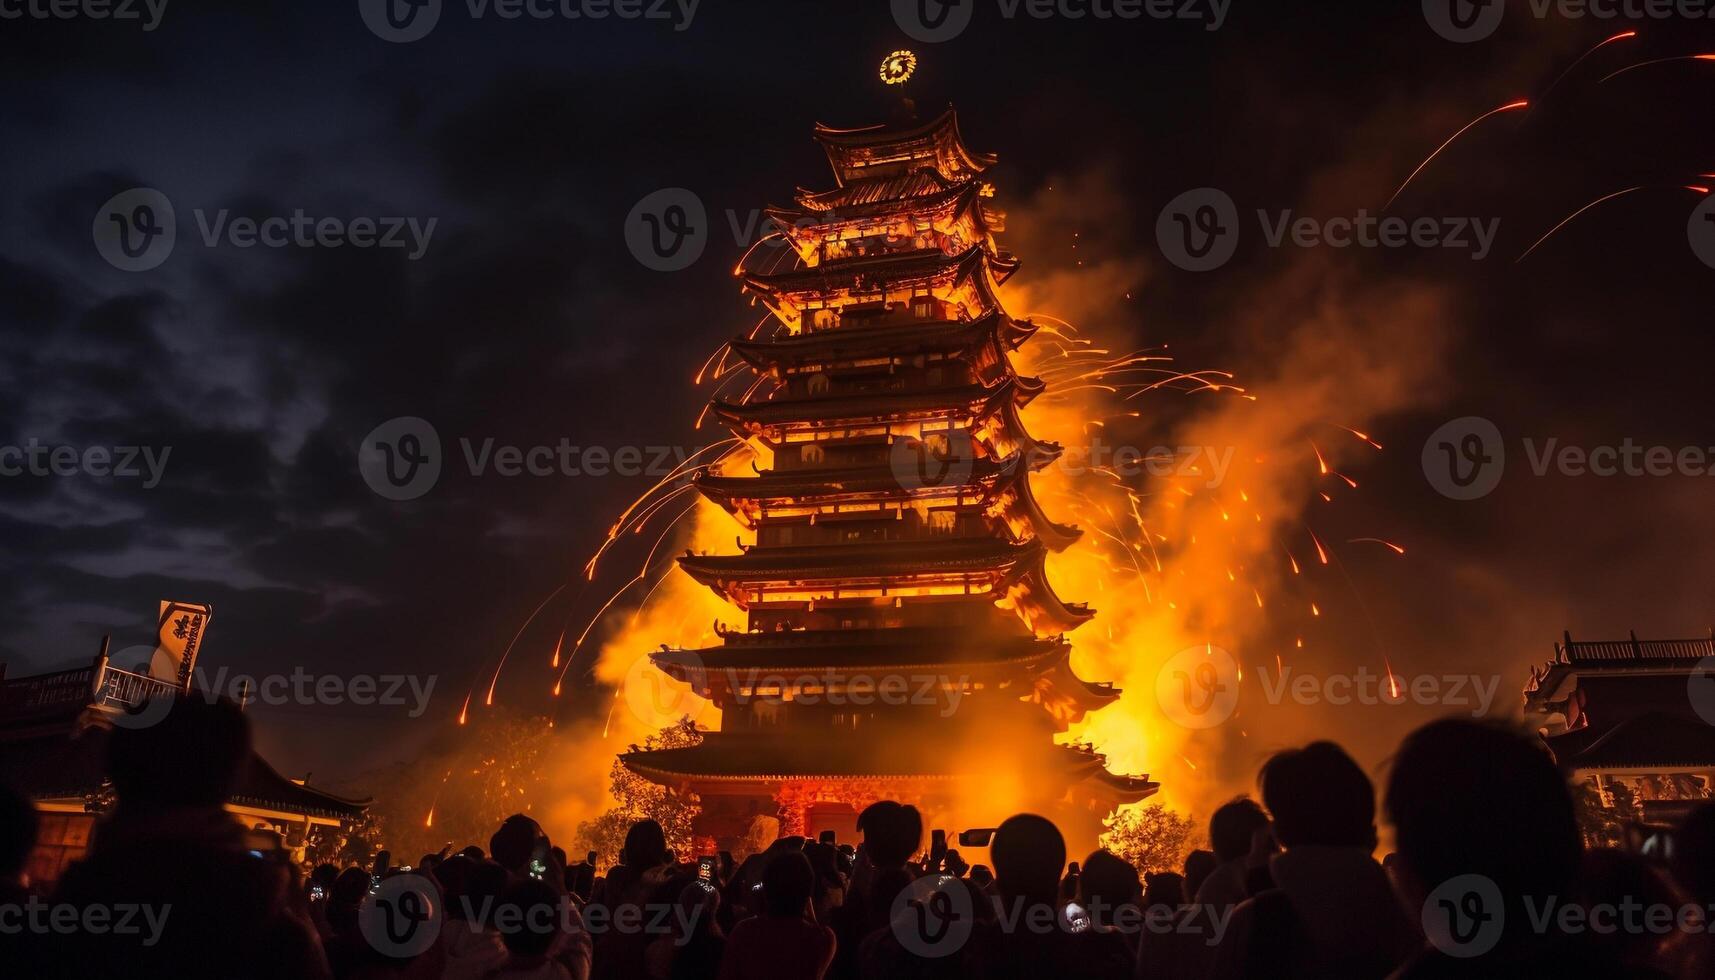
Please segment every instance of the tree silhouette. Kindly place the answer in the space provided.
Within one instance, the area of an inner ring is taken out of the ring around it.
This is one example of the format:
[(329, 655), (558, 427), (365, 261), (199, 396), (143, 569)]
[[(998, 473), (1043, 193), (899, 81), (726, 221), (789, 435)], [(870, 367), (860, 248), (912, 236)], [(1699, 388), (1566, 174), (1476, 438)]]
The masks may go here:
[(1174, 871), (1180, 870), (1187, 855), (1197, 843), (1197, 825), (1191, 817), (1181, 815), (1159, 803), (1152, 803), (1145, 806), (1122, 809), (1109, 821), (1100, 841), (1103, 847), (1135, 866), (1140, 873)]
[[(627, 831), (635, 821), (654, 818), (662, 827), (668, 844), (681, 859), (690, 853), (692, 845), (692, 819), (698, 809), (695, 796), (684, 796), (640, 777), (615, 759), (610, 769), (610, 792), (616, 805), (593, 819), (579, 823), (576, 851), (597, 851), (598, 865), (604, 867), (616, 862)], [(646, 737), (643, 744), (633, 749), (651, 750), (687, 747), (702, 742), (702, 734), (689, 717)]]

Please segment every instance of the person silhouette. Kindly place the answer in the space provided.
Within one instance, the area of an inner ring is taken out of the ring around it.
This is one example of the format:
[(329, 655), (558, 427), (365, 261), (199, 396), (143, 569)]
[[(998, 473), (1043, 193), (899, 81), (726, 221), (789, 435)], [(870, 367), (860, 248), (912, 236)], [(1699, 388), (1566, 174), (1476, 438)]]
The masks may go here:
[(1535, 929), (1533, 916), (1550, 898), (1562, 900), (1573, 892), (1583, 843), (1567, 783), (1538, 737), (1500, 722), (1453, 718), (1430, 723), (1407, 736), (1393, 760), (1383, 806), (1394, 829), (1397, 853), (1393, 871), (1408, 917), (1423, 924), (1428, 940), (1395, 974), (1407, 980), (1448, 977), (1495, 978), (1524, 976), (1607, 977), (1623, 975), (1620, 967), (1586, 934), (1568, 935), (1551, 928)]
[(1003, 980), (1048, 977), (1122, 977), (1130, 969), (1130, 958), (1103, 944), (1092, 943), (1089, 931), (1073, 931), (1057, 898), (1062, 873), (1067, 864), (1064, 837), (1051, 821), (1036, 814), (1017, 814), (1004, 821), (997, 829), (990, 846), (998, 905), (993, 921), (978, 921), (966, 946), (963, 964), (966, 975)]
[(1267, 879), (1272, 884), (1238, 906), (1212, 972), (1216, 978), (1261, 977), (1386, 977), (1413, 951), (1412, 925), (1401, 914), (1386, 873), (1371, 855), (1377, 843), (1373, 784), (1353, 759), (1332, 742), (1320, 741), (1271, 756), (1258, 775), (1262, 799), (1272, 819), (1272, 838), (1283, 849), (1268, 858)]
[(811, 902), (815, 887), (815, 873), (808, 859), (798, 850), (784, 849), (770, 858), (761, 878), (763, 905), (761, 914), (738, 922), (726, 945), (719, 974), (720, 980), (821, 980), (831, 966), (835, 952), (835, 935), (831, 929), (812, 921)]
[(88, 857), (67, 869), (59, 882), (55, 901), (78, 908), (126, 906), (155, 911), (160, 921), (137, 931), (54, 937), (54, 961), (75, 976), (182, 977), (191, 964), (242, 964), (251, 977), (325, 977), (330, 972), (313, 925), (287, 901), (295, 883), (284, 860), (254, 856), (244, 828), (223, 806), (252, 756), (250, 726), (244, 714), (230, 700), (181, 695), (151, 726), (112, 729), (106, 740), (107, 771), (117, 798), (112, 816), (97, 829)]

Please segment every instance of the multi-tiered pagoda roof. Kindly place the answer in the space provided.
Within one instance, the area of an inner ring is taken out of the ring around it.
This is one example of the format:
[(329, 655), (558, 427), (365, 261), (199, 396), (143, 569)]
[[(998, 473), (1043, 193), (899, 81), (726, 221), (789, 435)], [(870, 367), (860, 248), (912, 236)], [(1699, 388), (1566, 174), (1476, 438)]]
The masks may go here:
[[(1019, 266), (994, 240), (1005, 224), (983, 174), (995, 158), (968, 150), (951, 109), (929, 121), (849, 130), (816, 127), (838, 187), (797, 194), (797, 207), (769, 209), (794, 268), (738, 268), (739, 283), (773, 313), (773, 329), (731, 342), (730, 353), (758, 378), (743, 397), (714, 399), (708, 413), (755, 449), (752, 473), (699, 472), (694, 485), (756, 536), (736, 554), (686, 554), (679, 565), (747, 617), (743, 627), (722, 628), (719, 646), (653, 653), (653, 664), (722, 709), (722, 727), (695, 746), (622, 755), (634, 773), (701, 797), (700, 833), (721, 839), (743, 834), (746, 818), (777, 814), (803, 832), (805, 802), (854, 808), (879, 794), (909, 799), (935, 813), (968, 811), (986, 779), (1033, 787), (1041, 812), (1101, 815), (1156, 791), (1146, 777), (1115, 776), (1090, 748), (1055, 744), (1054, 736), (1119, 697), (1112, 685), (1085, 681), (1072, 670), (1069, 634), (1095, 613), (1058, 596), (1050, 585), (1046, 557), (1077, 542), (1078, 528), (1052, 521), (1031, 490), (1031, 475), (1060, 456), (1060, 446), (1031, 437), (1020, 414), (1046, 385), (1016, 372), (1010, 358), (1037, 328), (1006, 313), (997, 291)], [(892, 703), (861, 695), (915, 683), (931, 698)]]

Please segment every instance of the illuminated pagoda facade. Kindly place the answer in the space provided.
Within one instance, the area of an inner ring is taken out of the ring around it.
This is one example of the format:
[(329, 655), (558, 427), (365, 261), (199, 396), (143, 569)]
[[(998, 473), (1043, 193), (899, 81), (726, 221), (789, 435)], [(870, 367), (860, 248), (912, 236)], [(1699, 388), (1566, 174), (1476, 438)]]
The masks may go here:
[(695, 746), (624, 754), (632, 772), (699, 798), (698, 841), (734, 841), (760, 816), (778, 816), (784, 833), (851, 832), (857, 811), (879, 798), (918, 804), (932, 826), (989, 824), (1027, 808), (1093, 833), (1114, 807), (1152, 795), (1158, 784), (1106, 771), (1104, 757), (1086, 747), (1054, 744), (1054, 736), (1118, 697), (1118, 690), (1074, 675), (1065, 634), (1093, 617), (1090, 608), (1057, 598), (1046, 579), (1045, 558), (1078, 540), (1079, 530), (1050, 520), (1031, 493), (1031, 473), (1056, 460), (1062, 448), (1030, 436), (1019, 413), (1046, 386), (1016, 372), (1009, 358), (1037, 328), (1007, 315), (995, 293), (1019, 263), (995, 244), (1003, 223), (983, 174), (995, 158), (967, 149), (951, 108), (933, 119), (851, 130), (815, 128), (838, 185), (830, 191), (798, 191), (797, 207), (767, 212), (796, 259), (790, 270), (737, 269), (743, 287), (773, 313), (766, 328), (731, 345), (758, 380), (742, 399), (714, 399), (708, 412), (758, 451), (751, 473), (701, 471), (695, 485), (755, 536), (737, 555), (684, 555), (681, 569), (747, 614), (745, 628), (721, 627), (718, 647), (653, 653), (653, 664), (722, 710), (721, 727)]

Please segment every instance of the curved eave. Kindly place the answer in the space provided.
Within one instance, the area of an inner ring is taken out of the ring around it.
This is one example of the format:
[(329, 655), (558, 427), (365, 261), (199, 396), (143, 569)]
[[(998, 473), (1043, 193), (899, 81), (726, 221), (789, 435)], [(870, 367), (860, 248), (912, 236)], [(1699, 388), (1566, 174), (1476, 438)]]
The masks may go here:
[(1029, 376), (1017, 376), (1015, 381), (1013, 394), (1015, 403), (1019, 408), (1025, 407), (1046, 390), (1047, 386), (1040, 378)]
[(1060, 639), (1056, 639), (1055, 657), (1042, 659), (1034, 678), (1029, 699), (1039, 705), (1054, 722), (1057, 731), (1064, 732), (1072, 725), (1081, 722), (1088, 713), (1102, 708), (1118, 699), (1120, 692), (1111, 685), (1087, 682), (1077, 676), (1069, 664), (1071, 646)]
[(843, 159), (845, 151), (907, 143), (926, 139), (945, 144), (960, 165), (974, 174), (980, 173), (998, 162), (994, 154), (972, 152), (964, 142), (955, 110), (949, 107), (936, 117), (912, 127), (896, 128), (884, 124), (853, 128), (836, 128), (817, 121), (812, 135), (823, 148), (837, 179), (843, 186), (847, 181)]
[(1075, 787), (1091, 798), (1109, 807), (1138, 802), (1156, 793), (1159, 789), (1159, 784), (1150, 780), (1147, 774), (1133, 775), (1116, 774), (1106, 769), (1106, 756), (1087, 748), (1067, 745), (1058, 747), (1068, 756), (1067, 768), (1076, 775)]
[[(933, 672), (956, 668), (962, 672), (987, 676), (1008, 675), (1015, 678), (1056, 676), (1069, 654), (1069, 648), (1060, 640), (1029, 638), (1025, 641), (1008, 644), (1014, 652), (1000, 656), (981, 649), (954, 649), (939, 645), (875, 644), (835, 647), (816, 645), (769, 647), (720, 646), (688, 650), (660, 650), (649, 653), (650, 662), (674, 680), (689, 684), (698, 696), (708, 697), (724, 683), (726, 670), (747, 673), (751, 671), (814, 674), (819, 680), (853, 674), (872, 676), (885, 672)], [(1075, 681), (1081, 692), (1071, 694), (1092, 709), (1108, 702), (1099, 699), (1102, 688)]]
[(748, 477), (719, 476), (705, 467), (692, 476), (692, 482), (706, 498), (730, 511), (749, 505), (763, 506), (850, 499), (889, 500), (949, 497), (960, 491), (970, 491), (970, 504), (988, 503), (1005, 477), (1021, 469), (1015, 456), (1003, 460), (981, 459), (974, 461), (970, 472), (958, 485), (906, 485), (892, 466), (868, 467), (800, 472), (776, 472)]
[(997, 417), (1006, 437), (1017, 445), (1001, 449), (1003, 453), (1021, 452), (1030, 461), (1031, 471), (1039, 471), (1060, 458), (1065, 449), (1059, 443), (1039, 440), (1032, 436), (1024, 425), (1015, 400), (1007, 399), (999, 402)]
[(773, 310), (792, 298), (817, 298), (839, 292), (882, 291), (866, 283), (886, 283), (890, 291), (908, 284), (945, 280), (952, 287), (974, 276), (983, 297), (985, 314), (999, 307), (994, 288), (1005, 283), (1021, 264), (1008, 253), (991, 253), (979, 243), (954, 256), (930, 250), (840, 260), (813, 267), (778, 273), (751, 273), (741, 268), (737, 274), (743, 287), (762, 299)]
[(1039, 635), (1050, 635), (1070, 632), (1093, 618), (1096, 612), (1083, 603), (1067, 603), (1056, 594), (1048, 583), (1045, 564), (1047, 549), (1039, 543), (1035, 553), (1013, 567), (1004, 604), (1019, 614), (1030, 628)]
[[(932, 135), (944, 128), (951, 128), (953, 137), (958, 137), (959, 131), (956, 110), (950, 105), (935, 116), (911, 126), (899, 127), (884, 123), (852, 127), (837, 127), (818, 121), (813, 124), (813, 137), (823, 145), (849, 146), (875, 146), (908, 141)], [(995, 159), (990, 155), (984, 155), (991, 166)]]
[(1011, 521), (1028, 524), (1037, 539), (1041, 540), (1050, 550), (1057, 552), (1063, 551), (1082, 537), (1083, 531), (1076, 526), (1057, 523), (1046, 515), (1035, 496), (1027, 473), (1021, 466), (1004, 487), (1014, 495), (1005, 516)]
[(881, 392), (847, 396), (818, 396), (737, 403), (718, 398), (709, 403), (709, 414), (744, 436), (766, 426), (807, 425), (837, 429), (855, 421), (943, 418), (955, 413), (981, 419), (999, 412), (1016, 412), (1022, 379), (1011, 377), (989, 386), (972, 385), (898, 392)]
[[(947, 780), (992, 778), (998, 761), (989, 753), (935, 751), (932, 745), (896, 744), (888, 748), (847, 742), (830, 746), (817, 740), (766, 738), (709, 732), (699, 744), (680, 748), (649, 750), (633, 749), (618, 755), (623, 764), (640, 776), (667, 785), (727, 782), (761, 782), (815, 779), (838, 780)], [(1048, 784), (1136, 793), (1139, 800), (1156, 789), (1145, 777), (1115, 776), (1104, 769), (1102, 755), (1069, 746), (1046, 746), (999, 763)]]
[(794, 199), (803, 210), (819, 214), (930, 198), (959, 187), (960, 182), (946, 180), (934, 167), (922, 167), (907, 173), (888, 177), (863, 178), (822, 192), (800, 187), (795, 190)]
[[(951, 208), (955, 213), (980, 201), (981, 181), (973, 178), (948, 184), (935, 171), (925, 168), (926, 173), (919, 172), (921, 182), (943, 183), (945, 188), (930, 193), (898, 198), (882, 198), (858, 204), (828, 208), (805, 207), (801, 199), (798, 207), (768, 207), (763, 209), (763, 214), (782, 226), (783, 231), (804, 231), (834, 228), (852, 224), (860, 224), (875, 218), (902, 212), (917, 214), (926, 211)], [(836, 190), (831, 192), (800, 192), (813, 200), (825, 200), (840, 193)]]
[(1041, 328), (1034, 321), (1027, 318), (1022, 320), (1006, 317), (1005, 331), (1001, 338), (1008, 350), (1016, 351), (1036, 333)]
[(734, 354), (757, 371), (767, 371), (778, 365), (796, 366), (833, 363), (858, 357), (927, 352), (974, 352), (992, 341), (1014, 351), (1035, 330), (1034, 324), (1022, 328), (998, 309), (983, 317), (968, 321), (907, 321), (868, 327), (846, 327), (814, 333), (801, 333), (766, 341), (736, 338), (728, 344)]
[(670, 787), (685, 787), (702, 783), (736, 783), (779, 784), (804, 781), (817, 782), (856, 780), (891, 782), (947, 782), (970, 778), (969, 774), (947, 773), (881, 772), (847, 773), (828, 771), (793, 772), (769, 771), (723, 773), (692, 773), (680, 771), (669, 765), (651, 764), (647, 759), (648, 753), (621, 753), (618, 760), (634, 774), (658, 785)]
[(747, 583), (813, 583), (857, 580), (900, 580), (950, 574), (989, 573), (1012, 579), (1023, 570), (1040, 568), (1045, 548), (1038, 542), (1015, 544), (994, 538), (969, 538), (917, 543), (889, 542), (877, 545), (835, 545), (801, 548), (753, 548), (742, 555), (681, 555), (677, 560), (681, 568), (698, 582), (725, 594), (727, 587)]
[(1102, 769), (1084, 782), (1085, 788), (1094, 796), (1111, 804), (1122, 805), (1136, 803), (1155, 795), (1159, 790), (1161, 784), (1151, 781), (1147, 776), (1131, 776), (1115, 774)]
[(920, 196), (883, 199), (859, 205), (822, 211), (775, 207), (765, 208), (763, 213), (800, 252), (813, 251), (815, 244), (839, 228), (872, 224), (877, 221), (907, 215), (919, 218), (936, 212), (942, 216), (936, 220), (955, 219), (969, 210), (977, 227), (988, 233), (1001, 231), (1000, 223), (982, 204), (980, 193), (981, 182), (973, 178), (955, 184), (947, 190)]

